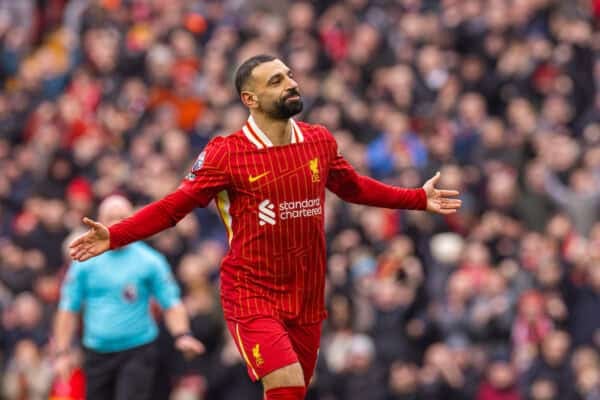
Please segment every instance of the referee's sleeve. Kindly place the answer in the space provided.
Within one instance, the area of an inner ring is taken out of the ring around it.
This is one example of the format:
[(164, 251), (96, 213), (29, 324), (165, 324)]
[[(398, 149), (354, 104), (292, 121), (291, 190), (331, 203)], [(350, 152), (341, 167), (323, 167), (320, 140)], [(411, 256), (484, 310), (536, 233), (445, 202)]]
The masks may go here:
[(180, 303), (180, 290), (174, 278), (169, 265), (165, 258), (161, 256), (156, 264), (156, 267), (151, 279), (152, 293), (160, 305), (164, 309), (168, 309)]
[(62, 286), (59, 305), (59, 309), (72, 312), (80, 312), (81, 310), (84, 299), (84, 277), (83, 264), (78, 262), (73, 262), (70, 266)]

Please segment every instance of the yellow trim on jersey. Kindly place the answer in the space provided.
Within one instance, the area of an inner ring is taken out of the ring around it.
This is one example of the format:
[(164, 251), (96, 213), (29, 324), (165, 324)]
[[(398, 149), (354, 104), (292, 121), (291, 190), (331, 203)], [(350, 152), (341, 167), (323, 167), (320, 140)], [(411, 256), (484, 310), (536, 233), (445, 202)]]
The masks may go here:
[(239, 331), (239, 325), (240, 324), (236, 323), (236, 334), (238, 342), (239, 347), (241, 350), (242, 355), (246, 363), (254, 375), (257, 380), (261, 379), (260, 378), (258, 374), (254, 369), (248, 358), (243, 345)]
[(227, 233), (229, 243), (230, 245), (233, 237), (232, 226), (232, 218), (230, 212), (230, 201), (226, 190), (225, 190), (218, 193), (216, 199), (216, 203), (219, 214), (225, 226)]

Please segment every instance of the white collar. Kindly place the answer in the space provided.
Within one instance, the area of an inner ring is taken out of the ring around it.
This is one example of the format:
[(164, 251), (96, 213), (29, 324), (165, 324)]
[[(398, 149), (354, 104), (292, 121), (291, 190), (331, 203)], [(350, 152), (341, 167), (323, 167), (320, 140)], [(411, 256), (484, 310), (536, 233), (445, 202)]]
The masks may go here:
[[(273, 147), (273, 144), (265, 133), (259, 128), (254, 119), (251, 115), (250, 115), (246, 123), (242, 129), (244, 134), (250, 142), (254, 144), (258, 149)], [(291, 138), (291, 144), (304, 142), (304, 137), (300, 129), (297, 124), (294, 120), (290, 118), (291, 123), (292, 127)]]

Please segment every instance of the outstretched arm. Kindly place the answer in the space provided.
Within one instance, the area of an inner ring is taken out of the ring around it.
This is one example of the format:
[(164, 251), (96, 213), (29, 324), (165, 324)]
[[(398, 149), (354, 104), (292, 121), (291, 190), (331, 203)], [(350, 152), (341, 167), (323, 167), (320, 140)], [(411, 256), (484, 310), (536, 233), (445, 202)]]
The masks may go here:
[(109, 230), (110, 234), (110, 249), (118, 248), (138, 240), (144, 239), (175, 225), (185, 216), (198, 206), (197, 202), (187, 193), (180, 189), (173, 192), (162, 199), (143, 208), (132, 216), (110, 226)]
[(331, 171), (328, 177), (327, 188), (344, 200), (353, 203), (395, 209), (401, 208), (406, 209), (414, 209), (425, 210), (427, 203), (426, 195), (423, 189), (409, 189), (396, 187), (388, 185), (366, 176), (360, 175), (348, 164), (348, 168), (343, 170)]
[(174, 225), (197, 206), (196, 200), (180, 188), (174, 192), (161, 199), (146, 206), (131, 216), (109, 227), (85, 217), (83, 222), (89, 227), (88, 231), (70, 244), (70, 255), (74, 260), (83, 261), (96, 256), (110, 249), (114, 249), (151, 236)]
[(173, 226), (196, 207), (205, 207), (217, 193), (227, 188), (229, 184), (229, 174), (226, 169), (228, 153), (224, 137), (217, 137), (207, 144), (206, 148), (201, 152), (188, 175), (183, 181), (177, 190), (163, 198), (143, 208), (133, 215), (116, 224), (107, 227), (96, 221), (86, 218), (82, 221), (89, 227), (89, 231), (71, 243), (70, 248), (70, 254), (73, 259), (83, 261), (98, 255), (110, 249), (114, 249), (144, 238), (149, 237), (163, 230)]
[(461, 206), (461, 200), (452, 198), (458, 196), (459, 192), (454, 190), (435, 189), (435, 185), (441, 176), (439, 172), (432, 178), (426, 182), (422, 188), (414, 189), (409, 189), (391, 186), (357, 173), (354, 169), (339, 153), (331, 163), (326, 187), (347, 202), (394, 209), (408, 209), (423, 210), (443, 214), (452, 214)]

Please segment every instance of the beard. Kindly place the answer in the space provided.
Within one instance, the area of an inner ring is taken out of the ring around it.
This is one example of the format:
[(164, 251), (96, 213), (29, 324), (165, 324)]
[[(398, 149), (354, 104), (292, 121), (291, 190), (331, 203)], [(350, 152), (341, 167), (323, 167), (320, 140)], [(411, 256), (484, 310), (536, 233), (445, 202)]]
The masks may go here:
[[(298, 114), (302, 111), (303, 107), (303, 103), (299, 93), (297, 90), (291, 90), (285, 95), (274, 103), (270, 109), (264, 109), (265, 113), (270, 117), (274, 119), (287, 120), (293, 116)], [(289, 99), (294, 96), (298, 96), (298, 99)]]

